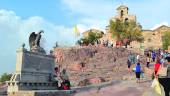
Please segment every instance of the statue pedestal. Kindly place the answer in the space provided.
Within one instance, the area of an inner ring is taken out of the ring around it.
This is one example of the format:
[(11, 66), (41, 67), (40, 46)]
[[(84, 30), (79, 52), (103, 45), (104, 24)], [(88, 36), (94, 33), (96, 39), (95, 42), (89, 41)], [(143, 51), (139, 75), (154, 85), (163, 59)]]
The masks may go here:
[(55, 64), (54, 61), (54, 57), (51, 55), (47, 55), (40, 53), (36, 52), (32, 52), (25, 50), (27, 49), (21, 48), (17, 50), (16, 69), (16, 71), (11, 78), (11, 80), (9, 81), (7, 81), (8, 87), (8, 93), (17, 92), (23, 90), (50, 90), (57, 89), (57, 81), (56, 83), (53, 79), (54, 69)]
[(39, 53), (46, 54), (45, 50), (42, 48), (38, 46), (33, 46), (31, 49), (32, 52)]

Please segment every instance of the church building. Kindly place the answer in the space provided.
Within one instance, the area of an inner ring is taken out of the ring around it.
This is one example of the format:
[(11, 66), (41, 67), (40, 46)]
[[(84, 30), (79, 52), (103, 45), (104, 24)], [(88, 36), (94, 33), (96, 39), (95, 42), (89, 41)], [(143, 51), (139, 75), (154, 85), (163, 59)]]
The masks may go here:
[[(166, 32), (170, 32), (170, 27), (165, 25), (162, 25), (157, 28), (153, 30), (143, 29), (142, 30), (142, 34), (144, 38), (144, 42), (142, 43), (137, 42), (135, 41), (130, 44), (132, 46), (136, 48), (140, 48), (141, 46), (141, 45), (146, 49), (155, 49), (162, 48), (162, 38), (164, 33)], [(133, 22), (137, 22), (136, 15), (129, 14), (129, 9), (128, 7), (124, 5), (120, 5), (116, 10), (117, 10), (117, 15), (110, 18), (110, 20), (114, 21), (118, 19), (118, 20), (122, 20), (126, 22), (132, 21)], [(106, 26), (105, 32), (103, 33), (105, 33), (101, 39), (102, 41), (104, 40), (108, 40), (113, 43), (117, 42), (116, 41), (113, 37), (113, 36), (109, 29), (110, 29), (109, 26), (110, 25)], [(89, 31), (84, 32), (87, 34), (88, 34), (87, 32)], [(102, 32), (99, 30), (98, 30), (98, 31)]]

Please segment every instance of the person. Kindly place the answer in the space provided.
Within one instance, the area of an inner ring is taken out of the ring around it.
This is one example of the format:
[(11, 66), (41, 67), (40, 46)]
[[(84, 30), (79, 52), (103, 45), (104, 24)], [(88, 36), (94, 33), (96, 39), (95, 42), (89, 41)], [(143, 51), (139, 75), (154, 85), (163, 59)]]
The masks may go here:
[(138, 63), (139, 60), (140, 62), (140, 55), (138, 53), (136, 57)]
[(140, 82), (141, 68), (140, 63), (139, 61), (136, 66), (136, 70), (135, 71), (136, 75), (137, 83), (141, 83)]
[(111, 40), (110, 45), (111, 43), (111, 47), (113, 47), (113, 42)]
[(63, 81), (61, 78), (60, 67), (55, 67), (54, 69), (55, 71), (54, 78), (58, 85), (59, 90), (61, 87), (61, 85)]
[(146, 67), (149, 68), (150, 66), (151, 57), (151, 53), (150, 50), (147, 54), (147, 63)]
[(167, 69), (167, 77), (170, 78), (170, 56), (169, 56), (167, 57), (166, 58), (168, 64)]
[(150, 59), (151, 58), (147, 57), (147, 62), (146, 67), (149, 68), (150, 64)]
[(167, 69), (167, 76), (162, 78), (158, 78), (159, 82), (163, 87), (165, 92), (165, 96), (170, 96), (169, 94), (170, 92), (170, 57), (166, 57), (165, 59), (166, 59), (168, 64)]
[(131, 62), (128, 60), (127, 59), (128, 71), (131, 72)]
[(131, 63), (132, 61), (132, 53), (130, 52), (128, 56), (128, 59)]
[(155, 62), (156, 56), (156, 52), (154, 51), (152, 51), (152, 62)]
[(128, 54), (128, 60), (132, 63), (130, 64), (135, 64), (136, 60), (136, 56), (132, 53), (130, 52), (129, 56)]
[(105, 41), (103, 39), (102, 44), (104, 48), (105, 46)]
[(66, 69), (63, 69), (61, 73), (61, 77), (63, 81), (62, 84), (62, 88), (65, 90), (70, 90), (70, 83), (68, 75), (66, 71)]
[(164, 60), (163, 56), (159, 56), (161, 57), (160, 62), (161, 65), (164, 65), (165, 60)]
[(142, 80), (144, 80), (144, 76), (145, 68), (143, 65), (141, 68), (141, 76)]
[(104, 47), (108, 47), (109, 41), (107, 39), (105, 44), (107, 45)]
[[(132, 54), (132, 59), (131, 63), (134, 64), (136, 63), (136, 58), (135, 54)], [(137, 60), (137, 62), (138, 62), (138, 61)]]
[(160, 59), (158, 57), (155, 65), (154, 63), (154, 74), (155, 78), (157, 78), (159, 69), (160, 69), (160, 64), (161, 66), (160, 61)]

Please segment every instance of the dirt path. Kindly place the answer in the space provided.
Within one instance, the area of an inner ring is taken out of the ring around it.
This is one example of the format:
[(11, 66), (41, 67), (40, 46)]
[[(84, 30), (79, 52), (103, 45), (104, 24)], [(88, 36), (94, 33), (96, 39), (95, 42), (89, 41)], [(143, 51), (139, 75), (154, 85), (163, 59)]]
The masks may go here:
[(124, 95), (129, 96), (154, 96), (152, 90), (150, 86), (151, 86), (152, 81), (147, 75), (146, 73), (145, 78), (140, 82), (142, 83), (137, 84), (135, 79), (135, 75), (134, 74), (132, 75), (126, 76), (130, 78), (127, 78), (131, 80), (123, 80), (119, 83), (109, 86), (101, 88), (96, 88), (89, 90), (84, 91), (70, 95), (71, 96), (126, 96)]

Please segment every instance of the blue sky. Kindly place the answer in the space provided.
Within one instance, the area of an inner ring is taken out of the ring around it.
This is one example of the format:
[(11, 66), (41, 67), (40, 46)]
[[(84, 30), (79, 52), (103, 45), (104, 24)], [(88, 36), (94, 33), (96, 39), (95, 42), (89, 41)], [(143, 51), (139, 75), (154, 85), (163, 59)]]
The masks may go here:
[(0, 74), (7, 72), (14, 72), (15, 68), (16, 50), (23, 42), (26, 43), (26, 47), (28, 48), (28, 38), (30, 33), (34, 31), (38, 31), (42, 29), (46, 32), (43, 35), (42, 41), (42, 45), (46, 50), (50, 50), (53, 46), (56, 41), (61, 45), (74, 45), (75, 37), (73, 32), (73, 28), (76, 24), (81, 32), (82, 32), (88, 29), (93, 28), (104, 30), (106, 25), (107, 25), (109, 20), (112, 16), (116, 15), (116, 8), (121, 4), (127, 5), (129, 8), (130, 14), (136, 14), (138, 22), (142, 24), (143, 29), (149, 29), (154, 28), (162, 24), (166, 24), (170, 23), (170, 12), (169, 14), (170, 6), (170, 0), (1, 0), (0, 7), (0, 45), (1, 43), (0, 52), (1, 52), (0, 57)]

